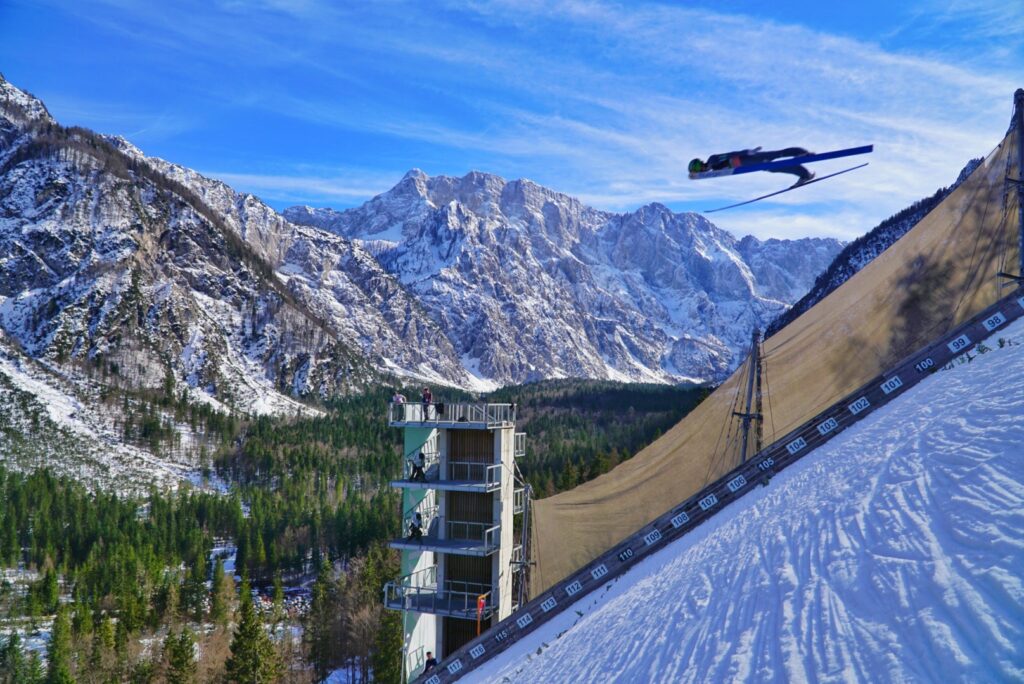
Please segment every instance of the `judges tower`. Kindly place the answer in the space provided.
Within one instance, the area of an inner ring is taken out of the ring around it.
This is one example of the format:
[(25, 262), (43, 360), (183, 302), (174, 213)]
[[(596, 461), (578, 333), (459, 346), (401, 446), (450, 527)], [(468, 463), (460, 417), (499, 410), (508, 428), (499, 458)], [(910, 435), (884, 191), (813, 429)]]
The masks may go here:
[[(530, 500), (529, 489), (517, 475), (516, 458), (524, 454), (525, 434), (515, 432), (516, 404), (457, 403), (453, 404), (392, 403), (389, 408), (388, 425), (404, 429), (404, 479), (391, 482), (391, 486), (402, 490), (403, 537), (389, 543), (402, 552), (401, 578), (385, 586), (385, 607), (403, 611), (404, 676), (410, 680), (421, 673), (428, 650), (439, 660), (515, 610), (526, 598), (526, 547)], [(414, 477), (414, 465), (422, 453), (424, 477)], [(418, 513), (423, 536), (418, 537), (409, 533)]]

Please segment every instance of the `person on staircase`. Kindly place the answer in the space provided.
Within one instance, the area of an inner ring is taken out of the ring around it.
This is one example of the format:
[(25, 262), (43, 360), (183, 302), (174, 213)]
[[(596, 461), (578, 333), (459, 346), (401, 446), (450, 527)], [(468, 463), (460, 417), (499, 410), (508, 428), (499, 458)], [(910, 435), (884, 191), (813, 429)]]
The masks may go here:
[(409, 535), (406, 540), (413, 541), (417, 541), (422, 543), (423, 532), (422, 530), (423, 522), (421, 513), (416, 512), (409, 524)]
[(409, 462), (412, 466), (412, 472), (410, 476), (410, 481), (415, 481), (426, 482), (425, 471), (425, 456), (421, 450), (415, 459), (410, 459)]

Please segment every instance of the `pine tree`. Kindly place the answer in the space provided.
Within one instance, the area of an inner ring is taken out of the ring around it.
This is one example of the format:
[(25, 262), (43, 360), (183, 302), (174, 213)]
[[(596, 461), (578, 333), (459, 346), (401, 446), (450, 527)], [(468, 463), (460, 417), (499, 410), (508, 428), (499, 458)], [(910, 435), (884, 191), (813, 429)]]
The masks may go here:
[(47, 613), (52, 613), (57, 610), (59, 599), (59, 586), (56, 572), (52, 569), (48, 569), (44, 575), (40, 588), (40, 598), (43, 610)]
[(167, 662), (166, 683), (171, 684), (190, 684), (196, 680), (197, 666), (195, 658), (195, 640), (190, 630), (184, 628), (176, 635), (169, 633), (164, 646), (164, 656)]
[(11, 511), (5, 516), (3, 526), (0, 530), (0, 560), (4, 560), (6, 565), (16, 566), (21, 554), (14, 514)]
[(147, 659), (141, 661), (135, 665), (131, 672), (129, 680), (130, 684), (151, 684), (157, 681), (157, 669), (152, 660)]
[(0, 649), (0, 682), (15, 684), (24, 682), (27, 675), (28, 665), (21, 647), (21, 640), (16, 631), (5, 641)]
[(71, 672), (71, 627), (67, 607), (61, 606), (58, 611), (52, 628), (51, 637), (47, 653), (48, 666), (46, 684), (75, 684)]
[(76, 637), (80, 639), (87, 637), (92, 634), (94, 628), (92, 608), (84, 595), (80, 592), (76, 592), (76, 598), (74, 602), (75, 609), (72, 624), (73, 630)]
[(304, 634), (309, 650), (309, 655), (318, 681), (324, 679), (332, 669), (338, 648), (334, 638), (335, 632), (333, 623), (338, 612), (336, 599), (337, 585), (333, 578), (333, 569), (326, 557), (321, 563), (316, 580), (312, 588), (310, 609), (306, 617)]
[(401, 680), (403, 641), (401, 613), (390, 610), (383, 610), (375, 638), (372, 659), (374, 681), (383, 684), (400, 684)]
[(262, 576), (258, 573), (261, 573), (266, 562), (266, 556), (264, 539), (261, 531), (257, 530), (256, 534), (251, 545), (251, 556), (249, 560), (250, 566), (254, 567), (257, 571), (257, 577)]
[(227, 618), (228, 610), (228, 601), (227, 580), (224, 570), (224, 564), (222, 559), (218, 557), (215, 564), (212, 579), (210, 613), (210, 619), (219, 625), (224, 624)]
[(180, 606), (182, 612), (197, 620), (202, 620), (206, 596), (206, 558), (201, 556), (194, 562), (187, 575), (180, 592)]
[(284, 597), (283, 578), (279, 569), (274, 575), (273, 586), (273, 596), (274, 616), (275, 620), (279, 621), (283, 618), (284, 604)]
[[(386, 610), (377, 610), (379, 616), (374, 637), (372, 659), (375, 681), (399, 684), (401, 676), (402, 628), (400, 614)], [(361, 601), (366, 605), (379, 609), (378, 597), (385, 583), (398, 575), (400, 571), (398, 554), (380, 543), (375, 543), (369, 550), (359, 578)]]
[(166, 621), (172, 620), (180, 602), (178, 584), (176, 576), (166, 573), (159, 581), (158, 587), (153, 596), (153, 611), (151, 615), (151, 626), (155, 628)]
[(24, 684), (44, 684), (46, 680), (46, 675), (39, 654), (33, 651), (28, 657), (26, 674), (23, 680)]
[(90, 653), (88, 661), (90, 672), (97, 681), (105, 681), (115, 659), (114, 651), (115, 643), (115, 625), (109, 616), (104, 616), (97, 625), (93, 633)]
[(254, 606), (247, 578), (243, 578), (240, 594), (240, 614), (239, 623), (231, 644), (231, 655), (226, 664), (226, 681), (230, 684), (265, 684), (278, 681), (282, 673), (279, 658)]

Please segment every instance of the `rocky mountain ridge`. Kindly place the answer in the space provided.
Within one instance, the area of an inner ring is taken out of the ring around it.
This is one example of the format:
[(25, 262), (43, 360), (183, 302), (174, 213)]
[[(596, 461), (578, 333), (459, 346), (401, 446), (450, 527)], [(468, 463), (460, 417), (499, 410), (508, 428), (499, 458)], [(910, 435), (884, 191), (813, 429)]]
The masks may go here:
[(437, 321), (472, 371), (484, 379), (522, 382), (548, 377), (578, 376), (661, 382), (718, 380), (738, 363), (754, 326), (762, 327), (801, 295), (842, 246), (835, 239), (761, 240), (748, 236), (739, 241), (696, 213), (675, 213), (657, 202), (623, 215), (598, 210), (525, 179), (511, 181), (474, 171), (461, 178), (431, 177), (414, 168), (394, 188), (359, 207), (343, 211), (293, 206), (282, 213), (292, 222), (321, 228), (361, 244), (423, 304), (432, 320)]
[(435, 177), (413, 170), (391, 190), (350, 211), (291, 209), (282, 216), (258, 199), (179, 165), (147, 156), (124, 139), (58, 125), (40, 101), (0, 78), (0, 342), (6, 352), (105, 384), (184, 395), (222, 409), (258, 413), (310, 410), (294, 399), (328, 397), (387, 375), (476, 389), (551, 377), (583, 377), (666, 382), (716, 380), (735, 364), (753, 325), (762, 325), (800, 294), (840, 247), (834, 240), (739, 241), (696, 214), (677, 214), (655, 203), (628, 214), (605, 213), (526, 180), (510, 181), (476, 171), (461, 178)]

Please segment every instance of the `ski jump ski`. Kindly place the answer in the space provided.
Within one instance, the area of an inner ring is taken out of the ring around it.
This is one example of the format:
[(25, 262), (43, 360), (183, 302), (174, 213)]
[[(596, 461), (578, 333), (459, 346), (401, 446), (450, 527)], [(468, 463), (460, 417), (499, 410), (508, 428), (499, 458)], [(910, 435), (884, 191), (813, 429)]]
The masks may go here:
[(873, 145), (868, 145), (821, 153), (798, 156), (780, 160), (742, 166), (730, 167), (721, 169), (689, 173), (689, 178), (693, 180), (743, 174), (758, 171), (768, 171), (787, 168), (808, 163), (844, 157), (870, 153), (873, 151)]
[(735, 175), (760, 171), (792, 173), (800, 177), (799, 181), (790, 187), (749, 200), (705, 211), (711, 213), (745, 205), (784, 193), (797, 188), (867, 166), (867, 163), (862, 164), (817, 178), (802, 165), (808, 163), (869, 153), (873, 152), (873, 144), (822, 153), (810, 153), (802, 148), (795, 147), (767, 152), (760, 152), (761, 148), (713, 155), (705, 162), (698, 158), (691, 161), (689, 167), (689, 178), (696, 180), (707, 178)]
[(794, 185), (784, 189), (770, 193), (748, 200), (714, 209), (704, 210), (704, 213), (711, 213), (741, 206), (755, 202), (812, 184), (839, 175), (867, 166), (868, 162), (830, 174), (815, 178), (812, 180)]

